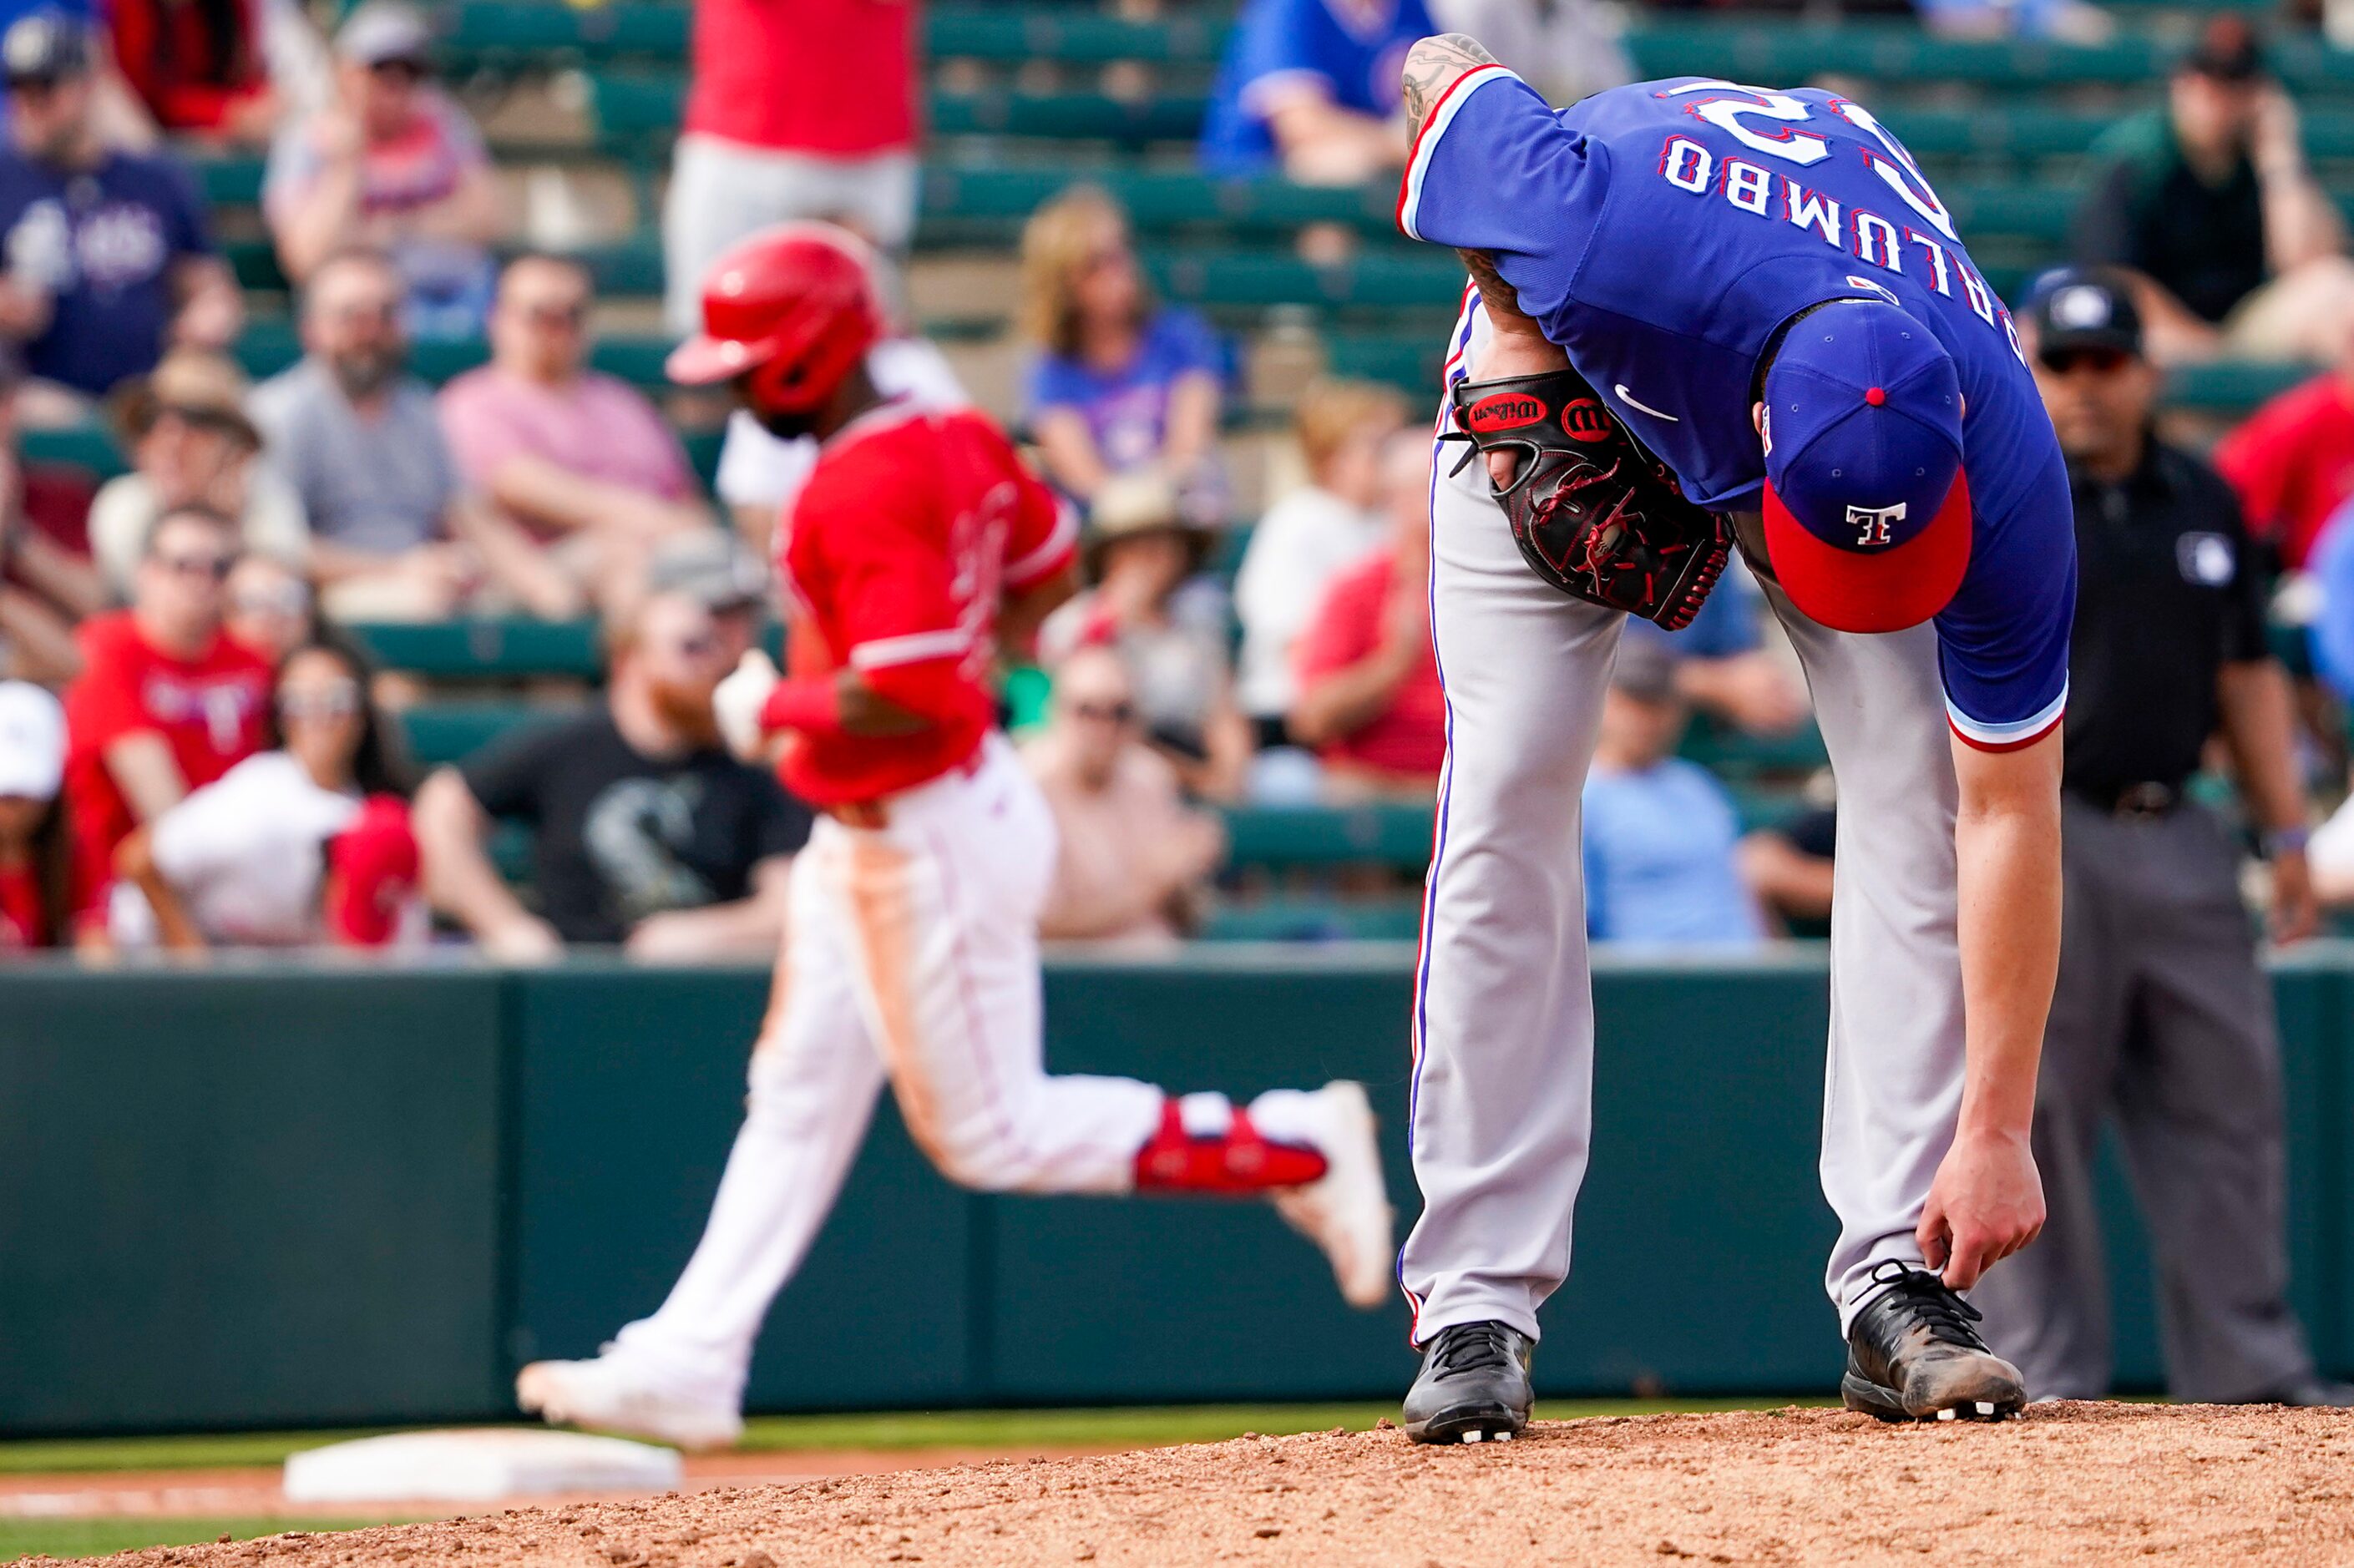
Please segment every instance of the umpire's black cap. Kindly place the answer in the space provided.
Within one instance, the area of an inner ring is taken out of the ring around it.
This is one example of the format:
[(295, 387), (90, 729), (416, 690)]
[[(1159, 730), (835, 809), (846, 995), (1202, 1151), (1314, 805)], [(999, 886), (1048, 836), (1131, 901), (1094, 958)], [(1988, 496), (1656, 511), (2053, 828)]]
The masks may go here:
[(2116, 270), (2100, 267), (2068, 267), (2049, 271), (2036, 281), (2026, 308), (2039, 356), (2050, 356), (2086, 348), (2113, 350), (2138, 358), (2143, 355), (2143, 329), (2128, 280)]

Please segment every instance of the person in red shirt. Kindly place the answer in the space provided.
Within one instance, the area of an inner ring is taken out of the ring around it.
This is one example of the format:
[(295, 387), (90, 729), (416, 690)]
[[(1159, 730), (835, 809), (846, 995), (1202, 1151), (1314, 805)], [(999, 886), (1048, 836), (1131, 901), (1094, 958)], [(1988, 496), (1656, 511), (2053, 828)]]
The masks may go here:
[(2274, 545), (2285, 567), (2300, 570), (2323, 524), (2354, 490), (2354, 344), (2338, 366), (2269, 399), (2220, 442), (2212, 453), (2214, 464), (2238, 493), (2251, 533)]
[(0, 681), (0, 959), (16, 952), (54, 945), (62, 931), (69, 907), (66, 886), (68, 872), (58, 795), (66, 745), (64, 715), (57, 700), (47, 690), (26, 682)]
[(1434, 653), (1428, 617), (1428, 570), (1430, 450), (1428, 436), (1410, 430), (1393, 438), (1384, 454), (1385, 483), (1394, 522), (1393, 546), (1337, 574), (1294, 654), (1299, 689), (1288, 719), (1290, 734), (1321, 756), (1335, 795), (1401, 795), (1426, 801), (1433, 799), (1447, 749), (1446, 704)]
[(669, 327), (684, 334), (700, 326), (697, 289), (716, 256), (753, 231), (787, 220), (822, 218), (845, 223), (890, 251), (904, 251), (913, 234), (917, 205), (916, 31), (921, 16), (916, 0), (695, 0), (692, 38), (691, 83), (663, 213)]
[(271, 672), (263, 658), (231, 641), (223, 630), (226, 578), (233, 562), (238, 531), (230, 521), (204, 508), (184, 507), (163, 514), (150, 532), (134, 581), (132, 608), (87, 620), (80, 630), (84, 673), (66, 693), (69, 743), (64, 785), (75, 841), (81, 939), (102, 942), (105, 906), (112, 895), (114, 851), (134, 827), (152, 821), (196, 788), (211, 782), (262, 747)]
[(1113, 1194), (1149, 1190), (1262, 1194), (1325, 1252), (1350, 1302), (1372, 1308), (1388, 1294), (1393, 1225), (1368, 1104), (1357, 1084), (1267, 1093), (1240, 1108), (1217, 1094), (1177, 1097), (1128, 1078), (1046, 1075), (1042, 1061), (1038, 926), (1056, 850), (1052, 811), (996, 726), (990, 674), (1001, 643), (1023, 641), (1073, 585), (1076, 524), (984, 417), (879, 397), (863, 366), (882, 325), (867, 248), (832, 226), (791, 223), (753, 237), (720, 258), (705, 285), (705, 331), (673, 354), (672, 378), (693, 385), (734, 379), (739, 398), (777, 435), (818, 437), (821, 455), (782, 528), (781, 561), (794, 606), (789, 679), (754, 652), (720, 689), (720, 726), (739, 755), (759, 755), (779, 736), (787, 787), (825, 810), (791, 872), (791, 909), (769, 1014), (751, 1058), (749, 1103), (701, 1243), (664, 1304), (591, 1361), (535, 1362), (517, 1376), (517, 1403), (552, 1421), (632, 1432), (692, 1447), (732, 1443), (754, 1342), (769, 1305), (824, 1222), (886, 1081), (911, 1137), (947, 1177), (979, 1190)]

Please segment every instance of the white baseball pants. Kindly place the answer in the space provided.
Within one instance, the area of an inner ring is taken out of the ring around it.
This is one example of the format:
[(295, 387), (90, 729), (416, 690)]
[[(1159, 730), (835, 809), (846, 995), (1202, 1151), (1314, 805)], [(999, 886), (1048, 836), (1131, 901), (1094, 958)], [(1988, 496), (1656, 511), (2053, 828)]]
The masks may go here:
[[(946, 1177), (978, 1190), (1112, 1194), (1133, 1187), (1137, 1155), (1162, 1123), (1163, 1090), (1134, 1080), (1044, 1073), (1036, 920), (1054, 867), (1056, 832), (1048, 806), (1003, 738), (991, 736), (977, 765), (890, 799), (888, 826), (861, 830), (822, 816), (792, 871), (790, 918), (765, 1021), (750, 1063), (748, 1106), (700, 1244), (660, 1310), (618, 1335), (623, 1352), (643, 1358), (684, 1391), (739, 1404), (755, 1341), (770, 1303), (814, 1241), (862, 1142), (879, 1091), (888, 1080), (912, 1139)], [(1252, 1101), (1249, 1119), (1269, 1139), (1314, 1144), (1302, 1093), (1278, 1089)], [(1187, 1097), (1186, 1112), (1220, 1120), (1220, 1097)]]
[[(1538, 1308), (1568, 1274), (1573, 1208), (1589, 1149), (1594, 1035), (1580, 846), (1580, 797), (1619, 631), (1619, 614), (1564, 598), (1525, 566), (1475, 463), (1450, 480), (1451, 448), (1441, 454), (1433, 501), (1432, 624), (1448, 707), (1449, 736), (1416, 990), (1410, 1137), (1425, 1208), (1404, 1249), (1400, 1279), (1416, 1307), (1417, 1341), (1457, 1323), (1496, 1319), (1533, 1336)], [(1767, 590), (1802, 659), (1840, 789), (1830, 1028), (1821, 1162), (1822, 1187), (1842, 1226), (1826, 1281), (1844, 1327), (1870, 1295), (1869, 1270), (1889, 1257), (1921, 1264), (1913, 1232), (1954, 1129), (1963, 1075), (1962, 993), (1956, 931), (1955, 780), (1932, 628), (1870, 637), (1829, 631)]]

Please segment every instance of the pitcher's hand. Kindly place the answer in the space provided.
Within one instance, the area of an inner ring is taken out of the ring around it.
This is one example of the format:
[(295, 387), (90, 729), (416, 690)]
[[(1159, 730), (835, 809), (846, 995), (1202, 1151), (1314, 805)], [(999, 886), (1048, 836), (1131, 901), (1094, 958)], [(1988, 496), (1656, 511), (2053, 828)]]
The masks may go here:
[(2026, 1131), (2013, 1133), (1960, 1133), (1937, 1171), (1915, 1235), (1925, 1260), (1951, 1289), (1965, 1290), (1973, 1286), (1992, 1264), (2031, 1244), (2042, 1228), (2046, 1213), (2041, 1187)]
[[(1467, 377), (1475, 382), (1536, 375), (1567, 368), (1570, 363), (1564, 351), (1540, 334), (1525, 331), (1496, 330), (1471, 360)], [(1499, 490), (1509, 486), (1519, 463), (1519, 453), (1494, 450), (1485, 457), (1491, 482)]]

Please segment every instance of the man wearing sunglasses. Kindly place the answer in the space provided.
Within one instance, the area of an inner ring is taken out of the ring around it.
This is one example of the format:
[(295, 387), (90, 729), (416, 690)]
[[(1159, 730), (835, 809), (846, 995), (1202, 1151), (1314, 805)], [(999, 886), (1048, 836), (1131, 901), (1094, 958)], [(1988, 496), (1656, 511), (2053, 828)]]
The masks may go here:
[(225, 583), (237, 552), (236, 527), (216, 513), (192, 506), (165, 513), (149, 532), (136, 574), (131, 608), (85, 621), (80, 632), (85, 673), (65, 694), (69, 739), (65, 788), (75, 840), (80, 940), (101, 943), (113, 882), (115, 851), (124, 838), (261, 747), (271, 675), (266, 661), (225, 635)]
[(125, 379), (149, 372), (173, 343), (223, 349), (235, 338), (242, 323), (242, 301), (225, 264), (214, 251), (200, 200), (185, 169), (166, 157), (118, 151), (101, 135), (90, 42), (79, 24), (56, 14), (37, 13), (14, 23), (0, 38), (0, 68), (8, 82), (8, 147), (0, 154), (0, 234), (5, 234), (5, 272), (0, 275), (0, 336), (18, 347), (33, 384), (25, 416), (52, 422), (75, 416)]
[(414, 338), (469, 337), (482, 329), (494, 274), (489, 249), (505, 228), (497, 190), (479, 131), (462, 108), (431, 82), (432, 31), (420, 15), (394, 0), (374, 0), (355, 9), (335, 35), (337, 101), (281, 135), (270, 153), (262, 203), (282, 268), (297, 283), (306, 283), (333, 256), (358, 247), (379, 250), (391, 257), (404, 286), (406, 331)]
[(2044, 1041), (2032, 1144), (2045, 1183), (2048, 1216), (2041, 1242), (1988, 1277), (1977, 1295), (1992, 1344), (2023, 1371), (2031, 1398), (2099, 1398), (2111, 1380), (2108, 1291), (2092, 1169), (2103, 1121), (2114, 1113), (2158, 1265), (2164, 1345), (2173, 1394), (2201, 1403), (2348, 1404), (2354, 1391), (2321, 1382), (2285, 1297), (2281, 1084), (2269, 992), (2238, 890), (2239, 849), (2218, 819), (2184, 794), (2210, 736), (2220, 733), (2271, 870), (2273, 937), (2286, 943), (2311, 935), (2317, 920), (2304, 851), (2306, 804), (2294, 767), (2289, 684), (2266, 648), (2264, 580), (2231, 490), (2204, 462), (2156, 439), (2150, 424), (2160, 377), (2147, 360), (2130, 280), (2109, 269), (2069, 269), (2044, 279), (2024, 313), (2036, 378), (2070, 467), (2081, 575), (2072, 646), (2063, 775), (2064, 919), (2058, 984)]

